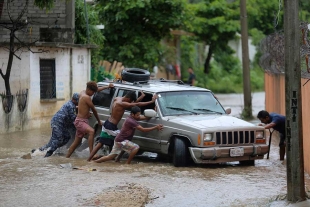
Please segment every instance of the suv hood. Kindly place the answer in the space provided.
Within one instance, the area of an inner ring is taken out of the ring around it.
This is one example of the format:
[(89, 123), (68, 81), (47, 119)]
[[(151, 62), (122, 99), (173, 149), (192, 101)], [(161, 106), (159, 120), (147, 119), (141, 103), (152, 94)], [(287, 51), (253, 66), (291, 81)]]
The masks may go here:
[(169, 117), (169, 122), (173, 122), (174, 123), (183, 125), (190, 126), (197, 128), (206, 129), (204, 128), (227, 127), (252, 127), (255, 125), (253, 124), (245, 121), (238, 118), (227, 115), (190, 115), (192, 116), (173, 117)]

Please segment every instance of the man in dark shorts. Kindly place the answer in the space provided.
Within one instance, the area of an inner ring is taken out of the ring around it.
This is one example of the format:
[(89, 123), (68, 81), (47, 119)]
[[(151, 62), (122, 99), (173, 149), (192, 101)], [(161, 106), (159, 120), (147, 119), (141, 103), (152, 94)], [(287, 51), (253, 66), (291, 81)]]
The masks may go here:
[(99, 142), (95, 147), (87, 160), (88, 161), (92, 160), (95, 155), (98, 151), (107, 141), (106, 139), (114, 139), (117, 135), (119, 132), (117, 125), (122, 118), (125, 111), (125, 110), (134, 106), (145, 106), (154, 103), (158, 95), (154, 95), (151, 101), (147, 102), (138, 102), (140, 101), (144, 98), (145, 94), (141, 91), (141, 95), (137, 100), (137, 97), (135, 91), (130, 91), (123, 97), (116, 97), (113, 101), (112, 111), (111, 115), (104, 123), (102, 127), (102, 133), (101, 131)]
[(192, 86), (195, 84), (196, 77), (192, 68), (190, 67), (188, 68), (189, 76), (187, 83), (188, 84)]
[[(280, 160), (284, 160), (285, 152), (285, 125), (286, 117), (282, 115), (275, 113), (270, 113), (270, 115), (267, 111), (263, 110), (258, 113), (257, 117), (261, 122), (265, 124), (264, 128), (267, 129), (273, 128), (275, 130), (279, 132), (280, 137), (279, 148), (280, 148), (279, 152), (280, 156)], [(261, 126), (263, 125), (261, 124), (260, 124)]]
[(149, 119), (141, 115), (141, 110), (138, 106), (134, 106), (131, 110), (131, 113), (126, 119), (119, 134), (115, 137), (114, 145), (110, 154), (107, 156), (102, 157), (96, 160), (93, 160), (98, 163), (99, 163), (107, 161), (112, 160), (123, 151), (129, 153), (129, 157), (126, 163), (126, 164), (130, 164), (131, 161), (138, 151), (139, 150), (139, 146), (131, 141), (135, 132), (135, 128), (136, 129), (143, 132), (148, 132), (156, 129), (158, 130), (162, 130), (164, 126), (160, 125), (157, 125), (153, 127), (145, 128), (144, 128), (136, 121), (142, 120)]

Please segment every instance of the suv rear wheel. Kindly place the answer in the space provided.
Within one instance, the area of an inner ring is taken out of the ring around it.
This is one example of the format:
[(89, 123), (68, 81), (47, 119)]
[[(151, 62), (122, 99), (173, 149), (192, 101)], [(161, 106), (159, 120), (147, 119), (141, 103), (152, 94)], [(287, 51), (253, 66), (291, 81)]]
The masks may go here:
[(185, 143), (182, 139), (179, 138), (175, 138), (174, 145), (173, 159), (173, 163), (175, 167), (180, 167), (187, 166), (188, 162), (188, 151), (187, 147)]

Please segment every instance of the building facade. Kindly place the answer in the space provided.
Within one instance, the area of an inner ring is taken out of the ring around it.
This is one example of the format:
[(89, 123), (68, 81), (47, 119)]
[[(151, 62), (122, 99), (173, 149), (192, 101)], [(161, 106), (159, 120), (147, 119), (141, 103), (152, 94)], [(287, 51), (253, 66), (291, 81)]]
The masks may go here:
[[(13, 98), (12, 107), (9, 111), (6, 106), (8, 100), (2, 94), (0, 112), (0, 133), (37, 128), (49, 125), (51, 117), (55, 114), (66, 101), (70, 100), (73, 93), (78, 92), (86, 88), (86, 82), (90, 80), (91, 52), (92, 45), (80, 45), (74, 44), (75, 14), (75, 6), (74, 1), (55, 0), (54, 8), (49, 11), (41, 10), (33, 5), (33, 0), (29, 0), (29, 4), (22, 17), (21, 21), (28, 24), (24, 29), (16, 32), (16, 42), (15, 49), (20, 46), (20, 41), (30, 44), (17, 51), (14, 56), (10, 78), (10, 85)], [(15, 1), (8, 8), (6, 0), (4, 0), (1, 9), (0, 18), (0, 54), (0, 67), (5, 75), (8, 62), (9, 54), (8, 50), (10, 34), (11, 31), (1, 25), (10, 25), (10, 21), (9, 12), (15, 19), (24, 8), (24, 4), (19, 1)], [(5, 92), (5, 87), (4, 80), (0, 77), (0, 93)]]

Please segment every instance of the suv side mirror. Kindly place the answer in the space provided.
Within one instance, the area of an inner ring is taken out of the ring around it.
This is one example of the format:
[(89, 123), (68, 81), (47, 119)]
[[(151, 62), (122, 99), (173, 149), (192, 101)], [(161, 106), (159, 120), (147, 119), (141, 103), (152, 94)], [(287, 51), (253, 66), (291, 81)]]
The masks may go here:
[(151, 109), (148, 109), (144, 110), (144, 116), (147, 117), (152, 117), (150, 118), (156, 117), (157, 113), (155, 110)]
[(227, 114), (231, 114), (231, 108), (229, 107), (227, 108), (225, 108), (226, 115)]

